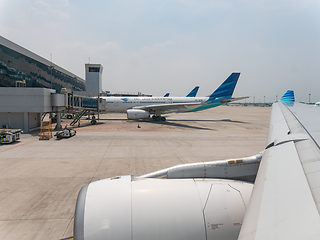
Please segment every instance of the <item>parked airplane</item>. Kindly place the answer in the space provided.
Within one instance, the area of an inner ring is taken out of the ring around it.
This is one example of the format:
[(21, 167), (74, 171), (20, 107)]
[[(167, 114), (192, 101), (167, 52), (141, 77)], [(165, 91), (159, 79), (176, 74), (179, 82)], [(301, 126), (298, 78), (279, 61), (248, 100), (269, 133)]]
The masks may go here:
[(218, 106), (230, 102), (246, 98), (248, 97), (232, 98), (233, 93), (239, 77), (241, 73), (232, 73), (210, 96), (206, 97), (101, 97), (106, 99), (107, 112), (127, 113), (127, 119), (149, 119), (151, 114), (154, 120), (159, 121), (165, 121), (166, 119), (162, 114), (186, 112), (200, 111)]
[(320, 239), (320, 148), (320, 133), (319, 129), (320, 109), (307, 105), (298, 103), (290, 104), (281, 101), (273, 104), (266, 149), (254, 156), (240, 159), (235, 159), (179, 165), (143, 175), (138, 175), (115, 177), (93, 182), (83, 187), (80, 191), (77, 199), (74, 222), (74, 240), (116, 239), (128, 240), (135, 239), (176, 239), (187, 240), (191, 239), (206, 240), (210, 239), (229, 240), (247, 240), (288, 239), (292, 240), (309, 239)]
[[(186, 98), (187, 97), (196, 97), (199, 87), (200, 86), (196, 86), (192, 91), (191, 89), (191, 92), (187, 94)], [(164, 97), (169, 97), (170, 93), (169, 92), (165, 94)]]

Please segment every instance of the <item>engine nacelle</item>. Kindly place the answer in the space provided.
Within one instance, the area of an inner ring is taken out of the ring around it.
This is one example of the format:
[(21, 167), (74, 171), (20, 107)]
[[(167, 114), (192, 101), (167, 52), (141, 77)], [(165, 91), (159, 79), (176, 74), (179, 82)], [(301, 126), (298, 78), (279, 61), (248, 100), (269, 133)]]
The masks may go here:
[(128, 109), (127, 112), (127, 118), (130, 119), (145, 119), (150, 117), (150, 113), (147, 111), (139, 109)]
[(77, 200), (74, 224), (74, 240), (81, 240), (116, 239), (127, 240), (172, 239), (181, 240), (196, 239), (200, 240), (211, 239), (237, 239), (251, 194), (254, 185), (246, 182), (230, 180), (210, 179), (136, 179), (132, 176), (123, 176), (97, 181), (83, 187), (80, 192)]

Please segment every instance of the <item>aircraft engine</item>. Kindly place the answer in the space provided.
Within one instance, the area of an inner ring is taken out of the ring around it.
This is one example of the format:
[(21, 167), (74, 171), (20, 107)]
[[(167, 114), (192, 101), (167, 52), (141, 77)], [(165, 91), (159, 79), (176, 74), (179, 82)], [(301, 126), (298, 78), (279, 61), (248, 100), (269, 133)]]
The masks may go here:
[(179, 240), (194, 239), (202, 240), (209, 239), (237, 239), (254, 184), (246, 182), (232, 180), (210, 179), (153, 179), (147, 178), (137, 179), (133, 176), (123, 176), (96, 181), (85, 186), (79, 191), (76, 207), (74, 225), (74, 240), (118, 239), (124, 240), (175, 239)]
[(150, 113), (147, 111), (139, 109), (128, 109), (127, 112), (127, 118), (130, 119), (143, 119), (148, 118), (150, 117)]

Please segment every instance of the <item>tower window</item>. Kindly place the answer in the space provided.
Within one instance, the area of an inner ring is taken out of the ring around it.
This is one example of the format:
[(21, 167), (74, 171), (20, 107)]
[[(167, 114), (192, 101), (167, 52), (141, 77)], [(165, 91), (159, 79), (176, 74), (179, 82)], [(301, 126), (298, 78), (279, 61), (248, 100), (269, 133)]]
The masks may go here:
[(98, 67), (89, 67), (89, 72), (99, 72), (100, 70), (100, 68)]

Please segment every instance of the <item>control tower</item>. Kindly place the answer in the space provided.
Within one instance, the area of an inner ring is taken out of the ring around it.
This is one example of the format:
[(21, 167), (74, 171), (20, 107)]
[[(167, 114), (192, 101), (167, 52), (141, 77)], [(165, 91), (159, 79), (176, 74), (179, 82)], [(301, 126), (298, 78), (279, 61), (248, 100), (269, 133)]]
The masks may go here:
[(94, 97), (98, 96), (99, 92), (100, 94), (102, 90), (102, 76), (103, 66), (100, 64), (85, 64), (85, 69), (86, 89), (86, 95), (89, 97)]

